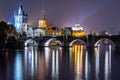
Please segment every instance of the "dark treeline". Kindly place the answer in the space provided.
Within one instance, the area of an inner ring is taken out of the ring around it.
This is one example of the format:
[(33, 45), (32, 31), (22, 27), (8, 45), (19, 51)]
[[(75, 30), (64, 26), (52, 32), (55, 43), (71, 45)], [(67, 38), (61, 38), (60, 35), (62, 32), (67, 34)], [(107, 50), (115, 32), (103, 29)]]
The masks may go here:
[(15, 49), (22, 48), (23, 44), (22, 40), (21, 39), (19, 32), (18, 34), (14, 26), (10, 24), (6, 24), (8, 23), (4, 21), (1, 21), (0, 24), (0, 49)]

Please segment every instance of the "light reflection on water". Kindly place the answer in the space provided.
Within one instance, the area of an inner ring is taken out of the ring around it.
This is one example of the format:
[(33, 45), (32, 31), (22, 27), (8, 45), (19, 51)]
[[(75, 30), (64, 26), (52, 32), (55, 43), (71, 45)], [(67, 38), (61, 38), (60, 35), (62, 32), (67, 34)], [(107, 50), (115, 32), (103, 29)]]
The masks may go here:
[[(114, 50), (113, 46), (107, 45), (99, 46), (94, 48), (92, 47), (88, 47), (84, 45), (82, 45), (74, 44), (73, 47), (67, 48), (63, 48), (59, 47), (55, 48), (51, 48), (47, 47), (39, 48), (31, 46), (29, 47), (25, 47), (24, 52), (18, 52), (12, 57), (13, 59), (11, 62), (14, 64), (10, 64), (10, 60), (11, 56), (7, 55), (5, 55), (6, 60), (5, 58), (6, 63), (4, 65), (6, 68), (3, 68), (6, 72), (3, 73), (5, 74), (3, 77), (0, 76), (1, 79), (9, 79), (10, 76), (10, 79), (19, 80), (112, 80), (111, 75), (112, 77), (113, 66), (112, 62), (114, 62), (114, 56), (113, 54)], [(7, 78), (3, 78), (5, 77), (5, 75), (7, 75)], [(2, 72), (3, 71), (0, 71), (0, 75)], [(9, 73), (13, 73), (13, 75), (11, 74)], [(6, 53), (9, 54), (11, 53)], [(13, 67), (12, 69), (10, 68)], [(7, 71), (6, 70), (7, 68)]]
[(74, 66), (75, 78), (73, 79), (78, 80), (83, 80), (83, 68), (84, 62), (83, 64), (84, 58), (84, 56), (85, 52), (83, 51), (85, 51), (84, 46), (77, 45), (73, 45), (72, 49), (70, 49), (70, 52), (72, 52), (72, 56), (74, 60)]
[(101, 79), (102, 77), (102, 80), (104, 76), (104, 80), (110, 80), (111, 72), (111, 54), (112, 56), (111, 52), (112, 48), (111, 50), (111, 45), (108, 46), (107, 44), (106, 46), (102, 46), (102, 47), (95, 48), (95, 78), (96, 80), (100, 80), (100, 75), (102, 75)]
[(21, 53), (17, 53), (15, 58), (14, 69), (14, 73), (15, 77), (14, 75), (14, 80), (21, 80), (23, 78), (23, 74), (22, 76), (23, 72), (22, 68), (23, 70), (22, 65), (22, 57)]

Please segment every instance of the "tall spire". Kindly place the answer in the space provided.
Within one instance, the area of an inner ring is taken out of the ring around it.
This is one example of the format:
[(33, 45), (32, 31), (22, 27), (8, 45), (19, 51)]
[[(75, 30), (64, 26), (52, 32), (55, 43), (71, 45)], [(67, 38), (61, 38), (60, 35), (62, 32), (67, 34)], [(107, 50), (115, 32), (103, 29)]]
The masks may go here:
[(19, 15), (23, 15), (24, 13), (23, 9), (23, 5), (20, 3), (19, 7), (18, 12)]
[(42, 7), (41, 14), (41, 18), (44, 19), (45, 19), (45, 16), (44, 5)]
[(44, 6), (42, 6), (41, 14), (39, 22), (39, 26), (37, 27), (42, 28), (46, 28), (47, 26), (47, 21), (45, 17)]

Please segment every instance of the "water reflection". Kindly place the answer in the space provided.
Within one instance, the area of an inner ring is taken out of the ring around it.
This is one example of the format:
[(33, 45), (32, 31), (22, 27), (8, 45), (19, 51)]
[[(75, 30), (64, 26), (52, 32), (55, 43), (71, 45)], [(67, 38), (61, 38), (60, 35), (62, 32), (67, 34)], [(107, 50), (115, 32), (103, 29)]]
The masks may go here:
[(111, 52), (112, 48), (111, 50), (111, 44), (110, 46), (106, 46), (107, 48), (105, 54), (105, 64), (104, 71), (105, 69), (104, 73), (105, 75), (105, 80), (110, 80), (111, 72)]
[(25, 69), (25, 76), (31, 76), (29, 77), (24, 78), (26, 79), (30, 79), (34, 80), (35, 76), (34, 75), (38, 73), (36, 73), (37, 71), (37, 66), (38, 62), (37, 64), (38, 60), (37, 59), (38, 55), (37, 57), (38, 53), (37, 47), (29, 46), (30, 47), (25, 47), (25, 48), (24, 52), (25, 50), (24, 55)]
[(58, 50), (52, 50), (52, 76), (53, 80), (58, 80), (59, 68), (59, 63), (58, 54)]
[(18, 52), (16, 55), (14, 66), (14, 80), (22, 80), (23, 76), (22, 73), (23, 75), (23, 71), (22, 68), (23, 70), (22, 65), (23, 65), (22, 62), (22, 57), (21, 53)]
[[(116, 71), (120, 72), (118, 71), (119, 67), (119, 61), (116, 62), (117, 59), (114, 59), (113, 52), (114, 51), (113, 46), (109, 45), (102, 45), (95, 47), (87, 47), (84, 45), (73, 44), (73, 47), (67, 48), (62, 48), (58, 47), (54, 48), (45, 47), (41, 48), (40, 46), (39, 50), (37, 47), (33, 46), (25, 47), (24, 52), (25, 53), (20, 52), (16, 52), (16, 54), (10, 54), (8, 51), (2, 54), (1, 53), (2, 57), (0, 55), (0, 61), (4, 61), (2, 62), (0, 62), (1, 64), (0, 63), (2, 69), (0, 71), (0, 79), (4, 80), (8, 79), (19, 80), (112, 80), (111, 77), (111, 76), (115, 78), (116, 78), (116, 74), (118, 75)], [(2, 77), (1, 74), (4, 74)], [(116, 65), (117, 62), (117, 67)]]
[[(94, 48), (93, 46), (91, 49), (91, 51), (93, 47), (95, 53), (94, 56), (95, 54), (95, 58), (91, 56), (93, 56), (93, 54), (91, 52), (86, 49), (86, 46), (80, 45), (73, 45), (73, 46), (70, 50), (70, 60), (71, 58), (70, 63), (71, 61), (70, 65), (70, 67), (73, 59), (74, 63), (73, 62), (74, 66), (75, 78), (73, 79), (78, 80), (94, 80), (92, 79), (99, 80), (110, 80), (111, 78), (110, 79), (111, 73), (111, 54), (113, 49), (111, 49), (115, 46), (109, 45), (105, 45), (97, 47)], [(92, 74), (95, 73), (95, 75)], [(94, 69), (96, 70), (93, 70)]]
[(38, 79), (41, 80), (45, 80), (46, 79), (46, 75), (47, 71), (46, 64), (45, 59), (46, 61), (45, 56), (44, 50), (40, 50), (39, 53), (38, 66)]
[(95, 48), (95, 79), (98, 80), (99, 80), (99, 56), (100, 52), (99, 54), (99, 48)]
[(75, 76), (75, 80), (83, 80), (83, 69), (84, 65), (83, 67), (84, 63), (85, 50), (85, 46), (79, 45), (76, 44), (75, 46), (74, 44), (71, 50), (72, 54), (73, 52), (74, 60), (74, 66)]
[[(106, 80), (110, 80), (111, 78), (110, 79), (111, 73), (111, 53), (113, 49), (111, 48), (114, 46), (110, 45), (104, 45), (100, 46), (96, 48), (95, 49), (95, 79), (98, 80), (102, 80), (100, 79)], [(103, 76), (101, 76), (100, 78), (100, 74), (101, 75)], [(105, 74), (103, 75), (102, 74)]]
[(86, 51), (85, 58), (85, 80), (89, 80), (90, 71), (90, 67), (89, 58), (88, 54), (89, 56), (88, 51)]

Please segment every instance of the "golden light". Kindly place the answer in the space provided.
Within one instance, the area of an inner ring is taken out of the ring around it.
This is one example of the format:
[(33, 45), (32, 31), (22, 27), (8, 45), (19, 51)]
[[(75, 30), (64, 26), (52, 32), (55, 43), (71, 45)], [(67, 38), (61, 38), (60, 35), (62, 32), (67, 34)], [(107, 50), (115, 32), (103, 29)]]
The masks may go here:
[(42, 19), (40, 20), (39, 21), (39, 26), (37, 27), (42, 28), (46, 28), (47, 27), (47, 23), (46, 19)]
[(79, 24), (75, 24), (76, 27), (79, 27), (81, 25)]

